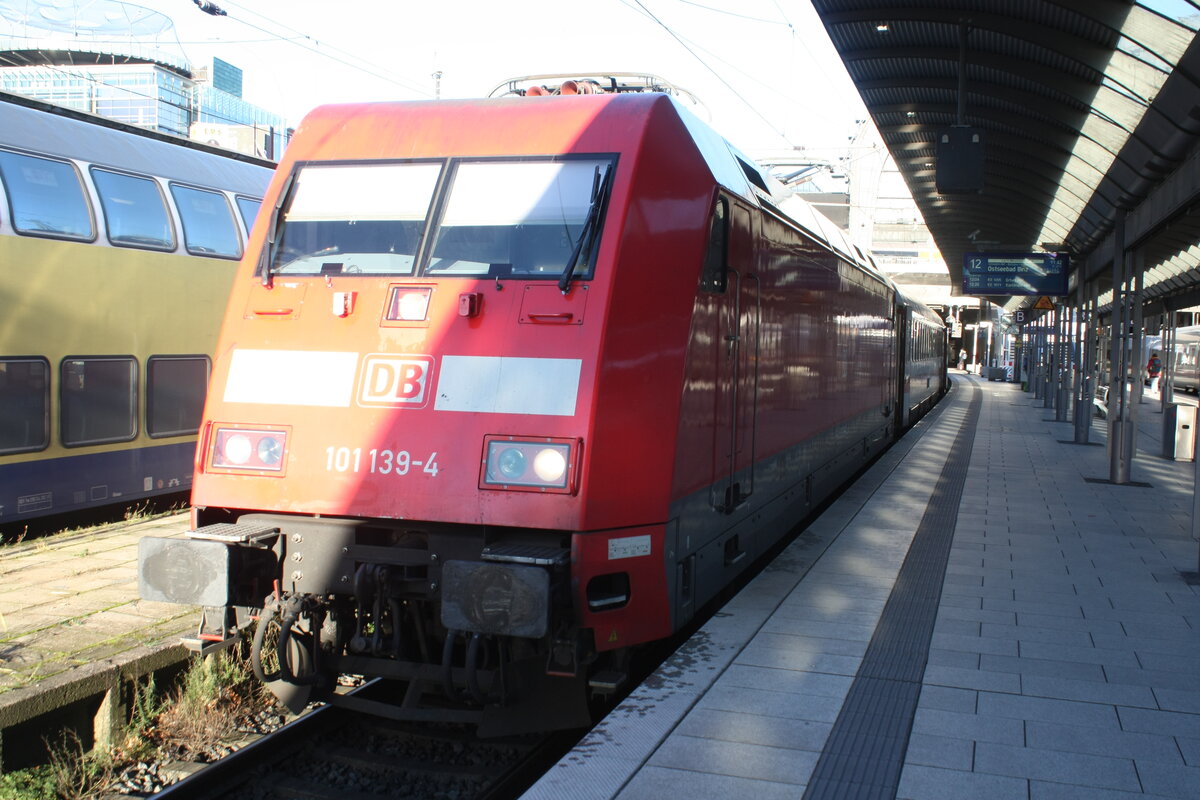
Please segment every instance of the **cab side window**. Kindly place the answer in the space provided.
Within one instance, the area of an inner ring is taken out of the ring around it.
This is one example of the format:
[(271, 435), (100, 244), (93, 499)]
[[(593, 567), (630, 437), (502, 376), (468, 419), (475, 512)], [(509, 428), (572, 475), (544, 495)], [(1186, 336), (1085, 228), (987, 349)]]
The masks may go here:
[(727, 199), (719, 196), (715, 205), (711, 222), (708, 246), (706, 252), (700, 287), (702, 291), (713, 293), (724, 293), (727, 285), (728, 267), (729, 214)]

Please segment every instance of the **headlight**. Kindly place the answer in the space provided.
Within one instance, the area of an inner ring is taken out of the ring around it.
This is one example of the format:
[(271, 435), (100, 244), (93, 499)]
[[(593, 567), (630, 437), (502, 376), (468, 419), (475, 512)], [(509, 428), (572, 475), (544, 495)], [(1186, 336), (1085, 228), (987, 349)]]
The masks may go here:
[(514, 437), (488, 436), (485, 440), (485, 451), (480, 488), (571, 493), (577, 485), (575, 463), (580, 449), (579, 439), (518, 439)]
[(213, 468), (220, 469), (282, 471), (286, 446), (287, 432), (282, 430), (258, 430), (216, 427), (210, 462)]
[(256, 449), (256, 453), (261, 463), (268, 466), (276, 465), (280, 463), (282, 454), (282, 444), (279, 438), (272, 436), (263, 436), (259, 441)]
[(545, 483), (557, 483), (563, 480), (567, 472), (567, 458), (569, 454), (569, 448), (553, 448), (549, 447), (540, 449), (534, 459), (533, 470), (536, 476)]

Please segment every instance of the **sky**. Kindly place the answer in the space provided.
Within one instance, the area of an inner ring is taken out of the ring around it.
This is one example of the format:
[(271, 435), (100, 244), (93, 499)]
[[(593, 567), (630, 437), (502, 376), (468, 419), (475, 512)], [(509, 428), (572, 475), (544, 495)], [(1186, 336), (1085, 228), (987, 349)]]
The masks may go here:
[[(215, 0), (227, 15), (208, 16), (191, 0), (143, 0), (133, 3), (171, 17), (180, 47), (195, 68), (218, 57), (244, 70), (244, 98), (297, 124), (310, 108), (330, 102), (431, 99), (439, 89), (443, 98), (482, 97), (511, 77), (556, 73), (648, 72), (691, 91), (703, 102), (710, 125), (752, 156), (798, 148), (807, 156), (833, 161), (846, 156), (857, 122), (869, 116), (808, 0), (436, 0), (429, 2), (362, 0)], [(87, 5), (89, 0), (51, 0), (61, 5)], [(441, 72), (440, 86), (435, 86), (434, 72)]]

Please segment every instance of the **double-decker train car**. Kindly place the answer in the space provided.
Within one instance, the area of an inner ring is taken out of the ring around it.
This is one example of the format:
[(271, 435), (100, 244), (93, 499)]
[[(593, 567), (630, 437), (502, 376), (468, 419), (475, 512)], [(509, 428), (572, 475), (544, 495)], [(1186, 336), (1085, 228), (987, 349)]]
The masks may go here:
[(837, 229), (665, 94), (601, 95), (347, 105), (318, 108), (301, 124), (271, 185), (225, 317), (197, 454), (192, 535), (186, 539), (143, 539), (139, 559), (142, 597), (204, 607), (194, 647), (220, 647), (242, 623), (257, 617), (252, 661), (279, 696), (298, 704), (342, 673), (403, 679), (409, 688), (393, 717), (474, 719), (482, 732), (584, 724), (588, 693), (612, 691), (626, 673), (631, 648), (670, 636), (828, 495), (884, 449), (946, 386), (920, 372), (926, 359), (945, 364), (945, 339), (928, 312), (907, 301)]
[(11, 95), (0, 96), (0, 290), (4, 311), (0, 327), (0, 524), (186, 490), (190, 486), (196, 437), (219, 326), (245, 238), (273, 169), (270, 163)]

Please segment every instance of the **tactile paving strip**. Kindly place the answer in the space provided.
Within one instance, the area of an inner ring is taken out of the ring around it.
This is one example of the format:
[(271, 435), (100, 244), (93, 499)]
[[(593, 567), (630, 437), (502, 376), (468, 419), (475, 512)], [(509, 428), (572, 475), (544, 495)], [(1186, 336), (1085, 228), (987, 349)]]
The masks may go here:
[(832, 729), (803, 796), (805, 800), (858, 800), (895, 798), (922, 683), (956, 521), (982, 403), (982, 391), (973, 383), (973, 396), (925, 512), (840, 713)]

